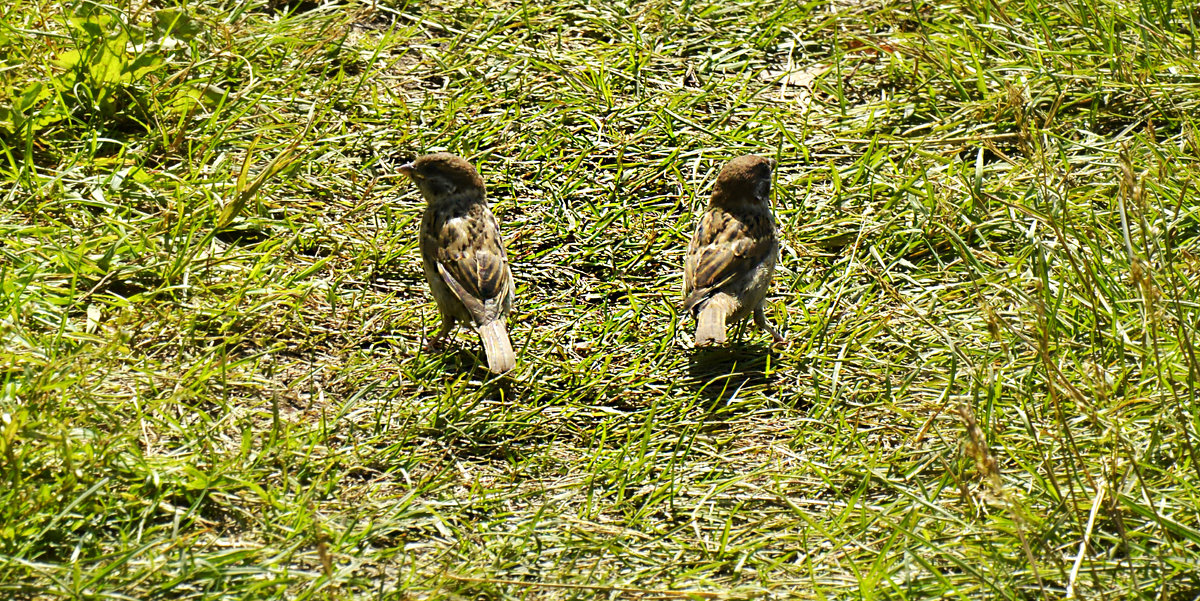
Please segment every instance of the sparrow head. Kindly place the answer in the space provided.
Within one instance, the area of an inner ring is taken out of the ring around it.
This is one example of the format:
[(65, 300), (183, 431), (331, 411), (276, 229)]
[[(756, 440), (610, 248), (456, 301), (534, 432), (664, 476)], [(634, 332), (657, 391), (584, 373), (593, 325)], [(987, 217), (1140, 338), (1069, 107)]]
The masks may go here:
[(410, 163), (400, 166), (399, 171), (411, 179), (416, 185), (428, 202), (432, 203), (458, 199), (483, 199), (485, 187), (482, 179), (472, 165), (458, 156), (448, 153), (436, 153), (418, 157)]
[(744, 155), (731, 160), (721, 169), (714, 187), (712, 198), (713, 203), (734, 205), (754, 203), (769, 205), (772, 176), (776, 160), (754, 155)]

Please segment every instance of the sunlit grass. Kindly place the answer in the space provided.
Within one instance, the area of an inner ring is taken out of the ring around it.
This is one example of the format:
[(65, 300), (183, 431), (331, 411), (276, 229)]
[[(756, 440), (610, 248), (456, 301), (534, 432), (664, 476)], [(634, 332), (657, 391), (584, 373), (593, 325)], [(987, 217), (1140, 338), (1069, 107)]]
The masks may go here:
[[(0, 380), (0, 595), (18, 598), (593, 598), (599, 594), (657, 598), (1193, 598), (1200, 594), (1200, 414), (1196, 406), (1200, 203), (1200, 82), (1195, 39), (1200, 13), (1185, 2), (1084, 0), (1057, 6), (1002, 0), (931, 2), (470, 3), (322, 2), (61, 3), (19, 0), (0, 10)], [(419, 264), (415, 228), (424, 204), (395, 169), (416, 154), (445, 148), (471, 159), (483, 174), (512, 259), (518, 299), (510, 324), (519, 367), (507, 378), (490, 378), (475, 337), (460, 333), (442, 354), (421, 350), (438, 322)], [(790, 340), (782, 350), (751, 329), (728, 349), (695, 353), (688, 343), (693, 323), (678, 312), (683, 249), (721, 163), (748, 151), (779, 158), (775, 206), (785, 244), (767, 315)]]

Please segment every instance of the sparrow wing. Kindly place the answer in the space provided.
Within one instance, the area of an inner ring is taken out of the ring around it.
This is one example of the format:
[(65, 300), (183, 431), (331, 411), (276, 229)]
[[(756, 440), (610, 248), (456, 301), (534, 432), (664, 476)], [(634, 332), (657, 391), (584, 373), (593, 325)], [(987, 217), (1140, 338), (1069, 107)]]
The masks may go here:
[(690, 311), (700, 302), (735, 280), (747, 275), (766, 259), (775, 246), (773, 225), (768, 214), (752, 213), (738, 216), (720, 209), (710, 209), (704, 215), (691, 241), (685, 261), (685, 291), (684, 309)]
[(437, 238), (435, 257), (438, 271), (453, 292), (465, 306), (477, 324), (486, 323), (497, 317), (505, 296), (511, 294), (512, 283), (505, 249), (500, 237), (498, 222), (485, 205), (475, 205), (465, 214), (450, 217), (441, 221), (434, 234)]

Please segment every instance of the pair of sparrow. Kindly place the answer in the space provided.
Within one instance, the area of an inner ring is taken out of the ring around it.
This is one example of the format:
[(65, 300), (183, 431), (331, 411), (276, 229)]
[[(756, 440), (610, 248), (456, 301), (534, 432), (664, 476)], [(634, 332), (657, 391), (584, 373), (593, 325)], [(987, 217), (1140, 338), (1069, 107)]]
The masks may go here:
[[(420, 246), (426, 278), (441, 315), (441, 329), (426, 347), (435, 350), (458, 322), (467, 323), (480, 333), (490, 372), (502, 373), (514, 368), (516, 358), (505, 326), (514, 298), (514, 286), (498, 223), (486, 204), (484, 181), (470, 163), (448, 152), (421, 156), (399, 170), (414, 182), (428, 203), (420, 228)], [(770, 193), (774, 160), (748, 154), (731, 160), (720, 171), (709, 203), (690, 242), (685, 261), (683, 308), (696, 318), (695, 346), (726, 342), (726, 328), (753, 314), (755, 324), (770, 333), (776, 344), (784, 339), (766, 320), (763, 302), (772, 278), (780, 246), (770, 206)]]

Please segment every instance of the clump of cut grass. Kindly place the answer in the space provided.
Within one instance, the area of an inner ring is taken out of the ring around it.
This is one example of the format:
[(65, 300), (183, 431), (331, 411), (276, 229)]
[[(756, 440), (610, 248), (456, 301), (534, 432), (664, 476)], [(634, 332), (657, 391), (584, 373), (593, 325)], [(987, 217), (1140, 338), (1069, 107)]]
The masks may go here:
[[(0, 10), (0, 237), (0, 594), (17, 598), (592, 598), (890, 597), (1192, 599), (1200, 588), (1200, 513), (1196, 358), (1200, 75), (1195, 58), (1200, 13), (1183, 2), (1106, 0), (1045, 7), (1007, 0), (628, 3), (285, 2), (17, 1)], [(458, 335), (444, 354), (421, 350), (437, 319), (419, 267), (415, 231), (423, 204), (395, 170), (413, 155), (445, 148), (478, 164), (508, 243), (519, 298), (510, 324), (520, 363), (510, 379), (488, 379), (474, 337)], [(751, 330), (728, 349), (695, 353), (686, 342), (693, 324), (678, 312), (681, 255), (720, 164), (748, 151), (780, 159), (775, 202), (785, 246), (768, 315), (790, 338), (783, 350)]]

